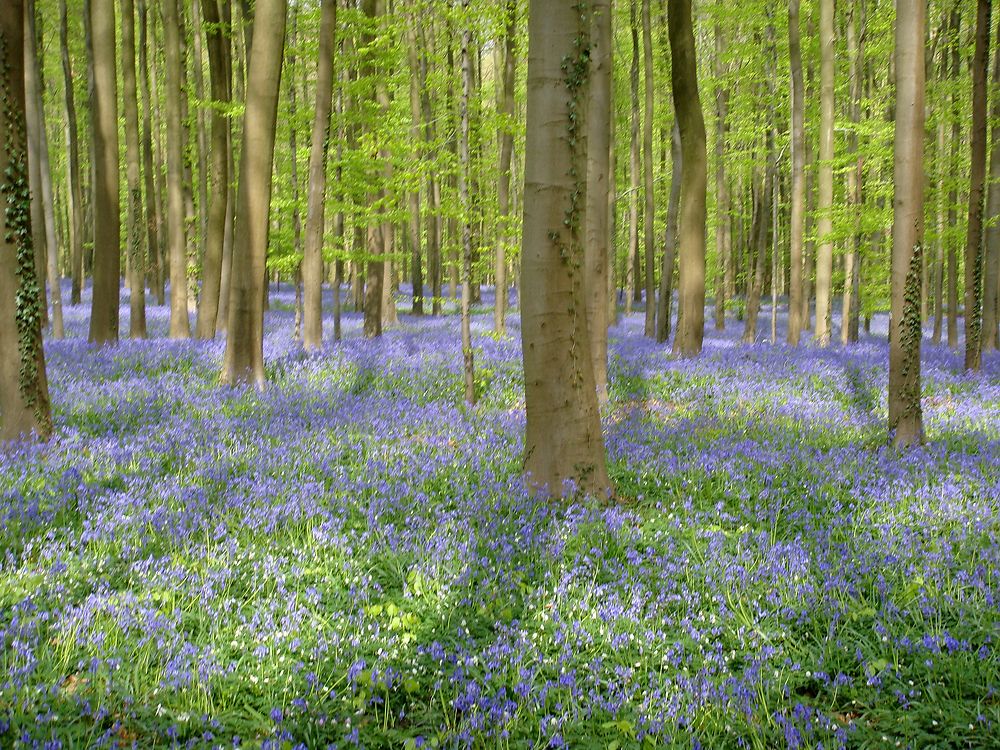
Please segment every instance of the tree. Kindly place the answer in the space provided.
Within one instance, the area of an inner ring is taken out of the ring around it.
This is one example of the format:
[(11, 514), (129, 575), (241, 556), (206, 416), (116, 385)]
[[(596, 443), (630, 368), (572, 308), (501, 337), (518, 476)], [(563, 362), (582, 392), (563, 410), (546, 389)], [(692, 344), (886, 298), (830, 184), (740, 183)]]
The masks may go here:
[(43, 439), (50, 435), (52, 427), (42, 339), (39, 288), (30, 225), (30, 195), (28, 189), (24, 38), (24, 5), (21, 0), (8, 0), (0, 5), (0, 193), (4, 207), (0, 243), (0, 352), (5, 353), (0, 359), (0, 442), (12, 441), (33, 434)]
[(82, 183), (80, 171), (76, 108), (73, 93), (73, 77), (69, 51), (67, 6), (65, 0), (60, 0), (60, 44), (64, 91), (66, 152), (67, 164), (67, 200), (69, 216), (70, 263), (72, 283), (71, 290), (71, 305), (81, 304), (83, 279), (84, 214)]
[(204, 245), (203, 280), (196, 324), (196, 336), (201, 339), (213, 339), (217, 331), (222, 283), (222, 270), (229, 201), (229, 167), (231, 143), (231, 129), (224, 108), (231, 99), (231, 69), (229, 31), (231, 24), (222, 19), (230, 14), (221, 12), (218, 0), (202, 0), (202, 13), (206, 32), (211, 94), (213, 102), (211, 129), (211, 155), (208, 167), (209, 199)]
[[(992, 118), (991, 141), (993, 145), (990, 156), (990, 176), (987, 202), (989, 222), (986, 231), (983, 264), (983, 304), (982, 351), (994, 351), (1000, 348), (1000, 144), (1000, 96), (994, 95), (991, 111)], [(1000, 26), (998, 26), (998, 37), (995, 42), (992, 80), (995, 90), (1000, 88)]]
[(561, 497), (569, 490), (567, 482), (589, 492), (604, 493), (610, 489), (592, 364), (585, 297), (582, 214), (586, 198), (586, 135), (585, 128), (586, 85), (589, 72), (589, 22), (576, 0), (530, 0), (528, 29), (529, 37), (521, 279), (522, 339), (526, 407), (525, 468), (531, 483)]
[(607, 402), (607, 359), (609, 312), (608, 286), (609, 282), (609, 256), (612, 245), (608, 204), (614, 174), (611, 167), (612, 137), (613, 65), (613, 17), (611, 0), (597, 0), (591, 4), (592, 21), (591, 62), (587, 124), (588, 151), (587, 167), (586, 241), (584, 251), (585, 286), (588, 326), (595, 384), (599, 402)]
[(800, 0), (789, 0), (789, 50), (791, 81), (791, 159), (790, 234), (789, 312), (787, 338), (788, 343), (795, 347), (799, 344), (802, 326), (802, 276), (805, 208), (805, 168), (804, 101), (805, 95), (803, 79), (799, 22)]
[(39, 275), (45, 271), (48, 278), (49, 291), (47, 297), (51, 303), (52, 313), (49, 319), (54, 339), (63, 339), (64, 331), (59, 270), (58, 266), (59, 250), (56, 238), (54, 202), (48, 140), (42, 91), (42, 70), (40, 57), (38, 53), (39, 41), (36, 33), (34, 0), (29, 0), (25, 5), (26, 21), (25, 25), (26, 81), (26, 91), (28, 118), (28, 138), (35, 141), (33, 152), (38, 156), (37, 172), (42, 224), (44, 235), (43, 252), (36, 254), (36, 258), (43, 257), (46, 264), (37, 266)]
[(833, 219), (834, 97), (835, 46), (834, 27), (834, 0), (820, 0), (819, 34), (820, 38), (820, 108), (821, 112), (818, 180), (818, 212), (817, 229), (819, 244), (816, 259), (816, 314), (815, 339), (822, 347), (830, 344), (831, 332), (833, 253)]
[(307, 350), (319, 349), (322, 344), (322, 316), (323, 240), (325, 221), (326, 183), (326, 167), (333, 93), (333, 70), (336, 22), (336, 0), (322, 0), (317, 87), (309, 166), (308, 201), (304, 255), (302, 266), (304, 290), (304, 345)]
[(180, 102), (184, 93), (181, 82), (182, 68), (179, 9), (179, 0), (163, 0), (163, 22), (165, 41), (167, 148), (167, 231), (170, 272), (170, 338), (185, 339), (190, 337), (190, 327), (187, 304), (187, 263), (185, 237), (183, 181), (183, 129)]
[[(363, 335), (368, 338), (378, 337), (382, 334), (383, 320), (383, 294), (384, 274), (386, 263), (384, 255), (385, 246), (383, 242), (382, 233), (386, 225), (379, 225), (373, 216), (368, 222), (367, 233), (367, 247), (366, 276), (364, 292), (364, 310)], [(384, 12), (385, 0), (362, 0), (362, 9), (368, 23), (374, 25)], [(372, 43), (373, 37), (371, 33), (365, 33), (362, 46), (366, 51), (364, 65), (364, 74), (369, 77), (374, 77), (374, 65), (372, 61), (372, 53), (368, 49)], [(369, 204), (378, 203), (384, 196), (384, 191), (373, 191), (369, 192)], [(382, 102), (376, 87), (374, 98), (381, 109)]]
[(645, 111), (643, 125), (643, 142), (644, 210), (645, 290), (646, 296), (644, 334), (652, 339), (655, 335), (656, 324), (655, 283), (655, 248), (654, 221), (655, 215), (653, 161), (653, 119), (654, 111), (653, 63), (650, 0), (642, 0), (642, 14), (644, 70)]
[(967, 370), (978, 371), (981, 366), (983, 263), (982, 243), (983, 239), (983, 206), (985, 191), (987, 136), (987, 71), (989, 63), (989, 44), (991, 24), (991, 0), (978, 0), (975, 46), (972, 68), (973, 80), (972, 104), (971, 161), (969, 205), (969, 215), (965, 256), (965, 364)]
[(924, 168), (923, 163), (924, 123), (924, 41), (925, 7), (923, 0), (897, 0), (895, 68), (896, 84), (894, 167), (894, 205), (892, 234), (890, 352), (888, 399), (890, 433), (895, 446), (906, 447), (922, 443), (923, 435), (921, 402), (920, 357), (922, 330), (920, 315), (920, 292), (922, 261)]
[(143, 220), (143, 205), (140, 178), (140, 147), (135, 54), (134, 6), (133, 0), (121, 0), (123, 98), (125, 119), (127, 202), (127, 238), (130, 278), (130, 338), (146, 338), (145, 288), (145, 251), (146, 229)]
[(704, 329), (707, 162), (705, 124), (698, 89), (691, 0), (668, 0), (668, 27), (671, 51), (671, 67), (673, 100), (680, 133), (682, 157), (681, 192), (679, 227), (679, 299), (677, 333), (673, 348), (675, 353), (687, 357), (701, 353)]
[(119, 331), (120, 255), (121, 249), (119, 155), (116, 68), (115, 17), (113, 0), (90, 0), (90, 19), (92, 31), (94, 68), (94, 93), (92, 104), (94, 154), (93, 185), (94, 245), (93, 296), (91, 312), (89, 339), (93, 344), (117, 343)]
[(264, 292), (278, 98), (284, 54), (287, 0), (256, 0), (252, 48), (248, 69), (234, 241), (227, 342), (221, 380), (227, 384), (254, 384), (262, 388), (265, 382), (263, 356), (263, 316)]
[[(494, 328), (497, 334), (506, 334), (505, 314), (508, 303), (508, 288), (506, 266), (506, 246), (510, 240), (511, 188), (511, 168), (514, 140), (516, 64), (517, 3), (513, 0), (504, 0), (504, 20), (503, 71), (499, 110), (505, 119), (500, 128), (499, 143), (498, 220), (500, 224), (494, 268), (496, 295), (494, 318)], [(609, 15), (603, 0), (592, 3), (594, 17), (599, 18), (601, 13)], [(604, 262), (606, 266), (607, 252), (605, 244)], [(607, 175), (605, 171), (603, 184), (607, 185)], [(605, 119), (611, 118), (609, 110)], [(601, 279), (606, 278), (606, 270)], [(595, 69), (600, 66), (596, 62)]]
[[(721, 21), (717, 18), (714, 33), (715, 41), (714, 72), (717, 80), (716, 97), (716, 140), (715, 144), (716, 166), (716, 247), (718, 264), (715, 287), (715, 324), (717, 331), (725, 328), (726, 306), (728, 289), (726, 280), (731, 264), (730, 199), (726, 173), (726, 139), (729, 91), (724, 81), (725, 69), (723, 60), (726, 50), (726, 38)], [(673, 172), (671, 194), (673, 199), (673, 184), (676, 179)], [(664, 286), (661, 281), (661, 288), (670, 289), (669, 282)], [(666, 321), (664, 330), (669, 330), (669, 321)], [(664, 341), (668, 334), (664, 332)]]
[(462, 91), (460, 99), (460, 116), (459, 155), (461, 164), (458, 179), (462, 213), (461, 316), (461, 327), (465, 401), (472, 406), (476, 401), (474, 377), (474, 353), (472, 345), (470, 314), (473, 252), (472, 247), (472, 203), (469, 188), (469, 181), (471, 169), (470, 140), (471, 127), (470, 118), (470, 96), (474, 85), (470, 52), (472, 37), (468, 15), (469, 0), (462, 0), (463, 26), (460, 55), (462, 76)]

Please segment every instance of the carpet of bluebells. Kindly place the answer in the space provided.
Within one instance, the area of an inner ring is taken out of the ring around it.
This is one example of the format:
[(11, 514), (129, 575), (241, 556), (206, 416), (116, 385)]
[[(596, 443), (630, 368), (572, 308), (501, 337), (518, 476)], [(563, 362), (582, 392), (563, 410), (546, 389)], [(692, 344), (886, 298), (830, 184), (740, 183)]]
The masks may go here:
[(491, 336), (487, 304), (475, 320), (480, 405), (463, 407), (458, 317), (410, 318), (375, 342), (361, 339), (359, 314), (345, 314), (345, 340), (307, 357), (293, 337), (293, 299), (287, 288), (272, 294), (265, 345), (269, 386), (264, 393), (218, 386), (223, 343), (165, 341), (167, 308), (149, 307), (151, 339), (99, 350), (86, 345), (86, 306), (66, 309), (70, 339), (46, 344), (57, 434), (51, 443), (0, 454), (0, 747), (551, 748), (1000, 747), (1000, 356), (987, 356), (980, 376), (963, 375), (961, 355), (939, 345), (925, 347), (923, 391), (928, 447), (904, 455), (886, 447), (886, 321), (850, 349), (739, 344), (742, 323), (708, 333), (703, 357), (682, 362), (642, 336), (639, 313), (611, 331), (611, 403), (603, 419), (617, 501), (554, 502), (531, 493), (518, 473), (524, 416), (517, 317), (511, 319), (511, 339)]

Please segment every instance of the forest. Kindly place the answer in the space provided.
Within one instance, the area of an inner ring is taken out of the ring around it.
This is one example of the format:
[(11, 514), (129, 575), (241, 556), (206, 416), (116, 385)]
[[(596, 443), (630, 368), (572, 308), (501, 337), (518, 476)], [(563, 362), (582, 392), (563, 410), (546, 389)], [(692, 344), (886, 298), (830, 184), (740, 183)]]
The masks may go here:
[(981, 0), (0, 0), (0, 747), (20, 748), (775, 748), (1000, 748), (1000, 16)]

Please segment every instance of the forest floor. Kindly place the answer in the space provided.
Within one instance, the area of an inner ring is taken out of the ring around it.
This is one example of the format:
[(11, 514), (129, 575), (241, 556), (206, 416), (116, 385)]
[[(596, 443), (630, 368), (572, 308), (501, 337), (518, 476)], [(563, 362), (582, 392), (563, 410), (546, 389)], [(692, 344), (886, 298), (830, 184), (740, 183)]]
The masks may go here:
[(703, 357), (682, 362), (642, 336), (638, 313), (614, 328), (610, 364), (612, 402), (605, 419), (610, 470), (622, 502), (555, 503), (532, 495), (518, 476), (524, 418), (516, 315), (506, 340), (489, 335), (490, 315), (475, 317), (480, 406), (463, 407), (458, 317), (411, 319), (375, 342), (361, 339), (359, 315), (345, 314), (345, 340), (308, 357), (293, 340), (292, 299), (287, 287), (272, 296), (265, 347), (270, 387), (262, 393), (218, 386), (223, 343), (166, 342), (166, 308), (149, 307), (151, 339), (96, 351), (85, 344), (87, 305), (66, 309), (70, 339), (46, 345), (57, 433), (52, 443), (0, 455), (0, 746), (51, 747), (485, 747), (544, 748), (1000, 747), (1000, 356), (987, 356), (981, 376), (963, 375), (961, 355), (938, 345), (924, 349), (924, 405), (929, 444), (905, 456), (886, 447), (886, 325), (850, 349), (738, 344), (742, 323), (708, 334)]

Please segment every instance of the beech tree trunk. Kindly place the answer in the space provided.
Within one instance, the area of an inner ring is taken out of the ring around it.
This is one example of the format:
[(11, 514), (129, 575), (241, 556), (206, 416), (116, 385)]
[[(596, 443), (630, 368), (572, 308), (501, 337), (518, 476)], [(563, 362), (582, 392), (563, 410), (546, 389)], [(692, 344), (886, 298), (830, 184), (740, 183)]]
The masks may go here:
[(231, 64), (229, 60), (229, 37), (225, 30), (230, 24), (225, 24), (217, 0), (202, 0), (202, 11), (207, 38), (211, 96), (213, 101), (211, 131), (211, 149), (208, 178), (209, 186), (209, 200), (205, 235), (201, 294), (196, 325), (196, 336), (201, 339), (213, 339), (216, 333), (221, 291), (223, 257), (229, 198), (229, 156), (231, 131), (228, 118), (223, 110), (231, 100)]
[[(950, 74), (952, 86), (952, 124), (950, 169), (954, 171), (959, 169), (963, 144), (962, 132), (965, 113), (961, 104), (961, 95), (957, 88), (960, 71), (961, 58), (960, 54), (961, 10), (957, 5), (952, 11), (949, 42), (951, 63)], [(957, 244), (953, 236), (949, 238), (947, 255), (948, 285), (947, 291), (948, 305), (947, 330), (947, 343), (950, 348), (958, 349), (958, 277), (959, 273)], [(952, 188), (948, 194), (948, 228), (954, 231), (958, 221), (958, 192), (952, 179)]]
[(30, 196), (28, 184), (24, 38), (24, 6), (21, 0), (7, 0), (0, 4), (0, 98), (5, 106), (0, 107), (0, 181), (4, 210), (0, 215), (0, 303), (0, 375), (0, 442), (19, 440), (31, 435), (44, 439), (51, 434), (52, 427), (42, 339), (41, 312), (38, 294), (40, 279), (35, 267), (30, 220)]
[(137, 0), (136, 8), (139, 20), (138, 43), (138, 75), (143, 104), (142, 141), (143, 176), (144, 180), (146, 236), (149, 266), (148, 283), (150, 290), (156, 294), (157, 304), (162, 306), (165, 302), (163, 278), (163, 269), (160, 262), (161, 249), (159, 228), (160, 224), (159, 208), (157, 204), (153, 160), (150, 90), (147, 54), (147, 13), (145, 0)]
[(898, 0), (895, 34), (896, 109), (895, 114), (893, 242), (891, 272), (890, 366), (888, 387), (889, 429), (894, 446), (907, 447), (922, 443), (923, 435), (921, 402), (920, 355), (922, 332), (920, 316), (920, 293), (922, 258), (923, 212), (924, 75), (924, 43), (925, 5), (923, 0)]
[(802, 67), (799, 18), (800, 0), (789, 0), (789, 48), (791, 83), (791, 168), (790, 231), (789, 243), (790, 251), (789, 303), (787, 342), (793, 346), (798, 346), (801, 337), (803, 305), (803, 283), (802, 279), (805, 207), (805, 143), (804, 106), (805, 94)]
[(638, 23), (636, 11), (637, 0), (630, 0), (630, 26), (632, 41), (632, 58), (630, 70), (631, 103), (630, 122), (630, 150), (629, 173), (630, 182), (629, 199), (629, 220), (628, 253), (625, 269), (625, 314), (631, 314), (633, 304), (639, 297), (638, 269), (639, 265), (639, 202), (640, 180), (640, 143), (639, 139), (640, 127), (639, 72), (639, 44)]
[(861, 217), (862, 212), (861, 197), (863, 169), (861, 157), (857, 155), (858, 147), (858, 129), (860, 121), (861, 86), (863, 63), (864, 18), (859, 25), (857, 16), (862, 11), (860, 6), (856, 5), (850, 9), (847, 27), (847, 47), (850, 70), (850, 93), (849, 112), (851, 128), (848, 138), (848, 149), (853, 161), (847, 172), (846, 196), (852, 228), (844, 258), (845, 279), (843, 289), (840, 338), (843, 345), (857, 342), (859, 333), (858, 316), (860, 305), (860, 273)]
[(653, 125), (654, 109), (653, 64), (650, 0), (642, 0), (642, 15), (645, 105), (643, 125), (643, 159), (644, 193), (645, 289), (646, 300), (644, 334), (651, 338), (655, 337), (656, 326), (655, 247), (654, 221), (655, 213), (653, 163)]
[(302, 266), (304, 289), (304, 345), (306, 350), (316, 350), (322, 347), (322, 312), (323, 240), (325, 224), (326, 172), (333, 90), (333, 75), (336, 31), (336, 0), (322, 0), (315, 110), (310, 153), (308, 199), (304, 256)]
[[(507, 0), (505, 4), (505, 27), (503, 53), (503, 68), (501, 98), (498, 109), (504, 118), (499, 134), (498, 231), (494, 266), (495, 288), (494, 328), (496, 333), (502, 335), (506, 333), (505, 315), (508, 304), (508, 291), (506, 249), (511, 240), (511, 201), (510, 197), (512, 156), (514, 140), (516, 61), (517, 4), (515, 0)], [(596, 24), (600, 24), (600, 16), (607, 13), (602, 0), (591, 5)], [(595, 63), (596, 71), (600, 63)]]
[[(716, 92), (716, 141), (715, 145), (716, 165), (716, 237), (717, 267), (715, 286), (715, 326), (717, 330), (724, 330), (725, 326), (727, 296), (728, 290), (726, 279), (731, 263), (731, 252), (732, 240), (730, 218), (730, 198), (725, 168), (726, 138), (729, 92), (722, 82), (725, 70), (723, 61), (726, 49), (726, 43), (722, 23), (717, 21), (715, 27), (715, 74), (718, 81)], [(667, 331), (663, 340), (669, 335), (669, 321), (666, 321)], [(672, 176), (671, 198), (676, 177)], [(668, 299), (667, 308), (669, 316), (670, 301)], [(665, 286), (661, 280), (661, 289)], [(667, 289), (672, 285), (668, 282)]]
[(27, 108), (34, 114), (29, 119), (29, 138), (31, 138), (31, 121), (33, 120), (37, 130), (38, 171), (43, 224), (46, 251), (44, 255), (46, 266), (37, 268), (40, 276), (45, 272), (48, 279), (49, 295), (43, 295), (51, 304), (51, 313), (48, 317), (54, 339), (64, 339), (64, 331), (59, 268), (59, 246), (56, 236), (54, 202), (47, 133), (42, 92), (42, 70), (38, 50), (39, 43), (35, 26), (35, 0), (29, 0), (25, 6), (26, 18), (25, 30), (26, 72), (26, 95), (29, 99)]
[[(983, 265), (983, 302), (982, 351), (989, 352), (1000, 348), (1000, 96), (994, 94), (991, 110), (993, 125), (991, 131), (990, 177), (987, 204), (987, 214), (989, 222), (986, 232)], [(1000, 88), (1000, 26), (998, 26), (998, 35), (995, 43), (992, 79), (995, 90)]]
[(287, 0), (257, 0), (253, 37), (253, 52), (249, 61), (234, 240), (227, 343), (221, 381), (227, 384), (253, 384), (263, 388), (265, 380), (263, 356), (263, 310), (274, 149), (278, 98), (284, 54)]
[(668, 0), (668, 23), (670, 40), (673, 101), (681, 137), (682, 161), (679, 239), (679, 298), (677, 332), (673, 346), (674, 353), (685, 357), (696, 356), (701, 352), (704, 330), (707, 163), (705, 126), (698, 88), (691, 0)]
[(140, 144), (135, 55), (135, 14), (133, 0), (121, 0), (123, 105), (125, 120), (127, 202), (127, 250), (129, 259), (130, 287), (130, 338), (146, 338), (145, 281), (145, 256), (146, 228), (143, 221), (143, 209), (140, 167)]
[(89, 340), (100, 345), (117, 342), (119, 333), (120, 248), (121, 232), (120, 222), (118, 120), (116, 68), (115, 17), (113, 0), (91, 0), (91, 21), (94, 55), (93, 139), (95, 156), (94, 172), (94, 245), (93, 294)]
[(978, 0), (975, 48), (972, 66), (973, 87), (972, 94), (971, 168), (970, 179), (969, 212), (964, 270), (965, 276), (965, 370), (979, 372), (981, 365), (982, 300), (983, 266), (982, 245), (987, 146), (987, 71), (989, 63), (989, 48), (992, 0)]
[(612, 192), (613, 172), (611, 165), (611, 153), (614, 146), (612, 138), (613, 66), (613, 17), (611, 0), (597, 0), (591, 4), (592, 21), (590, 86), (587, 116), (587, 184), (586, 239), (584, 250), (585, 284), (588, 325), (595, 386), (599, 402), (604, 404), (608, 400), (607, 379), (607, 363), (609, 312), (609, 264), (612, 242), (608, 203)]
[(590, 35), (577, 0), (531, 0), (529, 12), (529, 42), (521, 284), (522, 336), (526, 405), (525, 468), (530, 483), (560, 497), (581, 490), (603, 495), (610, 490), (595, 384), (586, 309), (582, 214), (586, 198), (586, 133), (583, 115), (589, 62), (576, 42)]
[(184, 197), (183, 191), (184, 171), (183, 158), (184, 140), (180, 99), (186, 96), (181, 84), (182, 64), (179, 19), (179, 0), (163, 0), (163, 22), (165, 41), (167, 146), (167, 226), (170, 272), (170, 337), (174, 339), (185, 339), (190, 337), (190, 327), (187, 303), (187, 264)]
[(66, 0), (60, 0), (60, 46), (64, 88), (66, 153), (67, 157), (67, 203), (69, 214), (69, 227), (70, 265), (72, 284), (71, 289), (71, 305), (77, 305), (81, 303), (83, 279), (83, 253), (84, 231), (83, 198), (82, 182), (80, 170), (77, 117), (73, 91), (73, 77), (69, 51), (68, 32), (68, 19)]
[[(422, 163), (427, 144), (422, 143), (421, 130), (422, 121), (420, 64), (419, 59), (417, 29), (419, 24), (417, 13), (409, 15), (407, 33), (407, 53), (410, 76), (409, 92), (410, 106), (410, 138), (414, 161), (419, 165)], [(421, 216), (421, 186), (419, 182), (408, 193), (409, 211), (410, 270), (412, 293), (411, 312), (415, 315), (424, 315), (424, 281), (423, 274)]]
[(816, 313), (815, 338), (821, 347), (830, 344), (831, 333), (833, 250), (832, 236), (834, 132), (834, 79), (835, 63), (834, 0), (820, 0), (819, 30), (820, 44), (820, 107), (821, 113), (818, 176), (819, 190), (817, 228), (819, 243), (816, 260)]
[(672, 129), (671, 146), (671, 157), (672, 161), (671, 184), (665, 233), (663, 260), (661, 274), (659, 308), (657, 314), (657, 333), (656, 338), (659, 343), (664, 343), (669, 339), (671, 332), (671, 323), (674, 269), (676, 265), (677, 231), (683, 163), (679, 128), (676, 119)]
[[(381, 236), (382, 228), (372, 219), (367, 229), (367, 242), (366, 281), (364, 289), (364, 312), (363, 335), (369, 338), (381, 336), (383, 323), (383, 283), (391, 283), (391, 279), (384, 279), (385, 264), (384, 251), (384, 244)], [(377, 19), (384, 11), (384, 0), (362, 0), (362, 10), (367, 19)], [(369, 56), (365, 61), (364, 75), (374, 76), (374, 67)], [(376, 202), (382, 197), (373, 193), (369, 195), (369, 204)], [(370, 47), (371, 37), (366, 35), (362, 48)], [(376, 92), (376, 101), (380, 98)]]
[(460, 61), (462, 74), (462, 91), (460, 99), (460, 122), (459, 145), (460, 168), (458, 173), (459, 193), (462, 210), (462, 257), (461, 328), (465, 402), (473, 406), (476, 401), (474, 378), (474, 354), (472, 345), (470, 309), (472, 292), (472, 209), (469, 185), (471, 166), (470, 143), (470, 97), (473, 86), (472, 64), (470, 58), (471, 33), (468, 15), (469, 0), (462, 0), (464, 23), (461, 39)]

